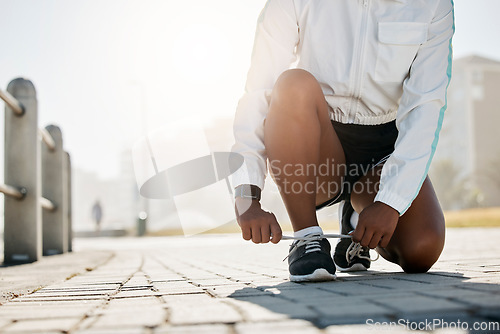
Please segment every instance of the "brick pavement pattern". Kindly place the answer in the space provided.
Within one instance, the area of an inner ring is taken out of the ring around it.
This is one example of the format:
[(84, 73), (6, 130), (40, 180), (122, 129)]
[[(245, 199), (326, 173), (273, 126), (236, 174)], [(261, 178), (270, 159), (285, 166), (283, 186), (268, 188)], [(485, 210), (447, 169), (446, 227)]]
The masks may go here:
[[(293, 283), (288, 280), (287, 263), (282, 261), (288, 251), (288, 243), (257, 245), (244, 241), (237, 235), (206, 235), (191, 237), (96, 239), (76, 239), (74, 253), (46, 258), (35, 264), (0, 268), (0, 333), (7, 333), (278, 333), (343, 333), (408, 332), (411, 327), (444, 320), (451, 327), (461, 321), (461, 328), (448, 328), (445, 333), (500, 333), (500, 303), (500, 229), (449, 229), (444, 254), (428, 274), (404, 274), (398, 266), (381, 259), (373, 263), (370, 271), (354, 274), (338, 274), (338, 281), (319, 283)], [(473, 330), (474, 323), (489, 327), (490, 331)], [(392, 326), (373, 325), (377, 322), (394, 322)]]

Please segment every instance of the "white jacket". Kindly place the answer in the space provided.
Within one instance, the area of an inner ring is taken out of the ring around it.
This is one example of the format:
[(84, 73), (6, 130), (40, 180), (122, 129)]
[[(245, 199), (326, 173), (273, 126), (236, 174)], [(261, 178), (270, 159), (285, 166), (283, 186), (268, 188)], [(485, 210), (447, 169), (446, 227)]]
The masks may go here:
[(331, 109), (331, 118), (339, 122), (369, 125), (385, 123), (395, 119), (399, 133), (393, 153), (383, 167), (380, 190), (374, 200), (388, 204), (403, 215), (417, 195), (426, 176), (435, 151), (446, 105), (446, 92), (451, 76), (451, 42), (454, 29), (453, 0), (268, 0), (259, 18), (245, 94), (238, 103), (234, 125), (235, 144), (232, 151), (243, 154), (245, 165), (233, 175), (233, 186), (253, 184), (263, 188), (267, 167), (267, 160), (263, 137), (263, 123), (268, 111), (271, 91), (279, 75), (291, 67), (305, 69), (314, 75), (321, 85), (325, 98)]

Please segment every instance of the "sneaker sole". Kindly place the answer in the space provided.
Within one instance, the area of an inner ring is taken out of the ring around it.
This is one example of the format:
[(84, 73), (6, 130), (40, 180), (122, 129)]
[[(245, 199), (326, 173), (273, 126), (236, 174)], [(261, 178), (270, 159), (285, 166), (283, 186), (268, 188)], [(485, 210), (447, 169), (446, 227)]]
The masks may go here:
[(320, 268), (315, 270), (312, 274), (304, 275), (290, 275), (290, 281), (295, 282), (314, 282), (327, 281), (331, 281), (336, 279), (336, 275), (334, 274), (329, 273), (326, 269)]
[(356, 263), (351, 266), (352, 267), (347, 268), (343, 268), (339, 266), (336, 263), (335, 265), (338, 271), (342, 272), (346, 272), (363, 271), (367, 271), (368, 267), (367, 269), (363, 264), (359, 263)]

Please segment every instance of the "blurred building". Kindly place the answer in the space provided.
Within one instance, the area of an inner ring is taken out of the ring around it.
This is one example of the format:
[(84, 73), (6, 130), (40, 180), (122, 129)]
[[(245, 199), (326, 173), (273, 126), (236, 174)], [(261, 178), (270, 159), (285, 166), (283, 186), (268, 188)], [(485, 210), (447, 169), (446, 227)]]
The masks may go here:
[(126, 151), (121, 154), (120, 173), (118, 177), (111, 179), (102, 179), (96, 173), (87, 171), (77, 168), (73, 168), (73, 186), (72, 190), (73, 202), (73, 227), (75, 231), (87, 231), (96, 229), (92, 219), (91, 212), (92, 207), (96, 200), (100, 201), (103, 213), (103, 217), (101, 225), (103, 230), (134, 230), (139, 208), (138, 199), (139, 199), (132, 166), (130, 152)]
[(88, 231), (95, 230), (96, 227), (92, 217), (92, 207), (98, 199), (102, 208), (103, 216), (101, 227), (105, 230), (111, 227), (116, 228), (116, 224), (119, 223), (119, 208), (116, 207), (114, 197), (117, 193), (113, 189), (119, 185), (116, 180), (101, 180), (96, 173), (86, 171), (74, 167), (72, 171), (72, 202), (73, 220), (72, 222), (74, 231)]
[(437, 150), (431, 170), (431, 176), (441, 202), (445, 209), (458, 209), (463, 207), (486, 206), (500, 206), (500, 173), (498, 168), (500, 161), (500, 61), (474, 55), (454, 60), (452, 78), (448, 91), (448, 108), (446, 112)]
[(124, 225), (128, 227), (135, 227), (136, 221), (139, 211), (141, 211), (139, 193), (136, 184), (134, 170), (133, 171), (132, 155), (130, 150), (126, 150), (120, 153), (120, 170), (116, 192), (116, 201), (115, 205), (119, 208), (121, 219)]

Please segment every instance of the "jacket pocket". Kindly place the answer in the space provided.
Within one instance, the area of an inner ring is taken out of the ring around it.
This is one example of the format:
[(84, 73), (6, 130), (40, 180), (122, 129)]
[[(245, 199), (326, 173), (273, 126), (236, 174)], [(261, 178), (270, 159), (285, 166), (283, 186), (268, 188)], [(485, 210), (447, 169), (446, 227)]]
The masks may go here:
[(402, 82), (408, 74), (411, 65), (421, 44), (427, 40), (427, 35), (428, 27), (427, 23), (409, 22), (379, 22), (378, 27), (378, 48), (376, 65), (375, 70), (375, 80), (387, 82)]

